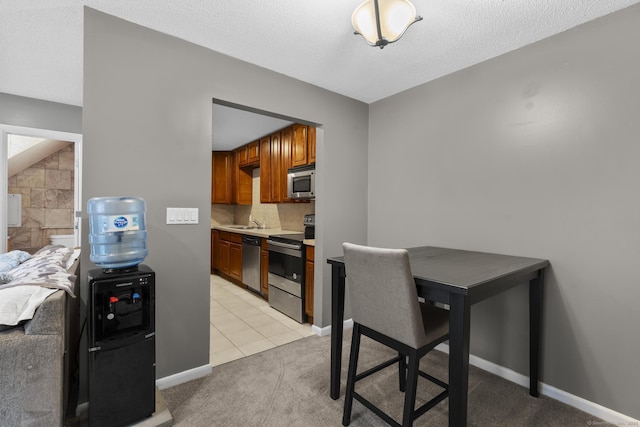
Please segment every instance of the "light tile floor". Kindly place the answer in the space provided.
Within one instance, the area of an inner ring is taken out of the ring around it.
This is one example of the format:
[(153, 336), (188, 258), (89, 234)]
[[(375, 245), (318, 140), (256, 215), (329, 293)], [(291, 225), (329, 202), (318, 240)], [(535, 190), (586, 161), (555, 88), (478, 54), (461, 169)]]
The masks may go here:
[(310, 324), (301, 324), (270, 307), (266, 301), (247, 290), (241, 288), (216, 275), (210, 275), (210, 298), (211, 302), (210, 315), (211, 330), (210, 337), (210, 365), (215, 366), (278, 346), (313, 334)]

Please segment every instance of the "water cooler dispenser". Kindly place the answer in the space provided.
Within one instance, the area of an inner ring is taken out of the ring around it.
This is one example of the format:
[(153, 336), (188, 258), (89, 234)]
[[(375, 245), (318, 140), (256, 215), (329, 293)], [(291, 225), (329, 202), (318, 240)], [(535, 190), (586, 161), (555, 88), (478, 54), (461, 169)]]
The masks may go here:
[(88, 369), (89, 425), (114, 427), (129, 425), (145, 419), (155, 411), (155, 271), (140, 262), (147, 256), (145, 223), (144, 218), (145, 208), (143, 199), (126, 197), (90, 199), (88, 207), (90, 226), (91, 259), (99, 268), (88, 271)]

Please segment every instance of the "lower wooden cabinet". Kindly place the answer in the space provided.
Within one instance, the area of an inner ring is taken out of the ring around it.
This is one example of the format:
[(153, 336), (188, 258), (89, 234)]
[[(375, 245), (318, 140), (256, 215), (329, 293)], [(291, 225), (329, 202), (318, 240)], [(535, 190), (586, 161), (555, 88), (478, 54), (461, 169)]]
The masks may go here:
[(220, 266), (220, 235), (218, 230), (211, 230), (211, 270), (212, 274), (215, 270), (219, 270)]
[(229, 270), (228, 274), (233, 278), (241, 282), (242, 280), (242, 244), (234, 243), (229, 242)]
[(305, 277), (305, 313), (308, 317), (308, 322), (313, 324), (314, 302), (314, 258), (315, 248), (312, 246), (306, 246), (306, 254)]
[(219, 250), (220, 256), (219, 269), (222, 273), (229, 274), (229, 270), (230, 248), (230, 242), (224, 240), (219, 241)]
[(242, 235), (238, 233), (232, 233), (224, 231), (212, 230), (211, 249), (211, 271), (216, 270), (240, 282), (242, 281)]

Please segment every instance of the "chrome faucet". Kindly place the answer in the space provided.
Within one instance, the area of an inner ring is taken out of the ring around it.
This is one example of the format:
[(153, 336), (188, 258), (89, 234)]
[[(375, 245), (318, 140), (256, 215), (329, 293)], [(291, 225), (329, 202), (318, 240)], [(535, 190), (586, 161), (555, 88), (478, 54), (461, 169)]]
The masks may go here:
[(259, 229), (263, 229), (264, 227), (264, 222), (261, 223), (261, 222), (255, 219), (251, 219), (250, 217), (250, 222), (254, 223)]

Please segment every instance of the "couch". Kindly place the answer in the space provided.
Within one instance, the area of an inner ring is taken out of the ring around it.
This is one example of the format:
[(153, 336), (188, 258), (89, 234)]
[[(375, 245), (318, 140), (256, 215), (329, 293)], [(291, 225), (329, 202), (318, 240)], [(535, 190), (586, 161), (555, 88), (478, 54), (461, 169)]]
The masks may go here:
[(61, 246), (45, 248), (31, 258), (8, 272), (8, 282), (0, 285), (0, 312), (14, 308), (7, 296), (25, 290), (35, 295), (45, 292), (47, 296), (35, 309), (32, 316), (29, 312), (22, 316), (17, 324), (0, 324), (0, 426), (63, 426), (68, 401), (70, 379), (75, 371), (79, 333), (79, 298), (74, 296), (77, 292), (78, 252)]

